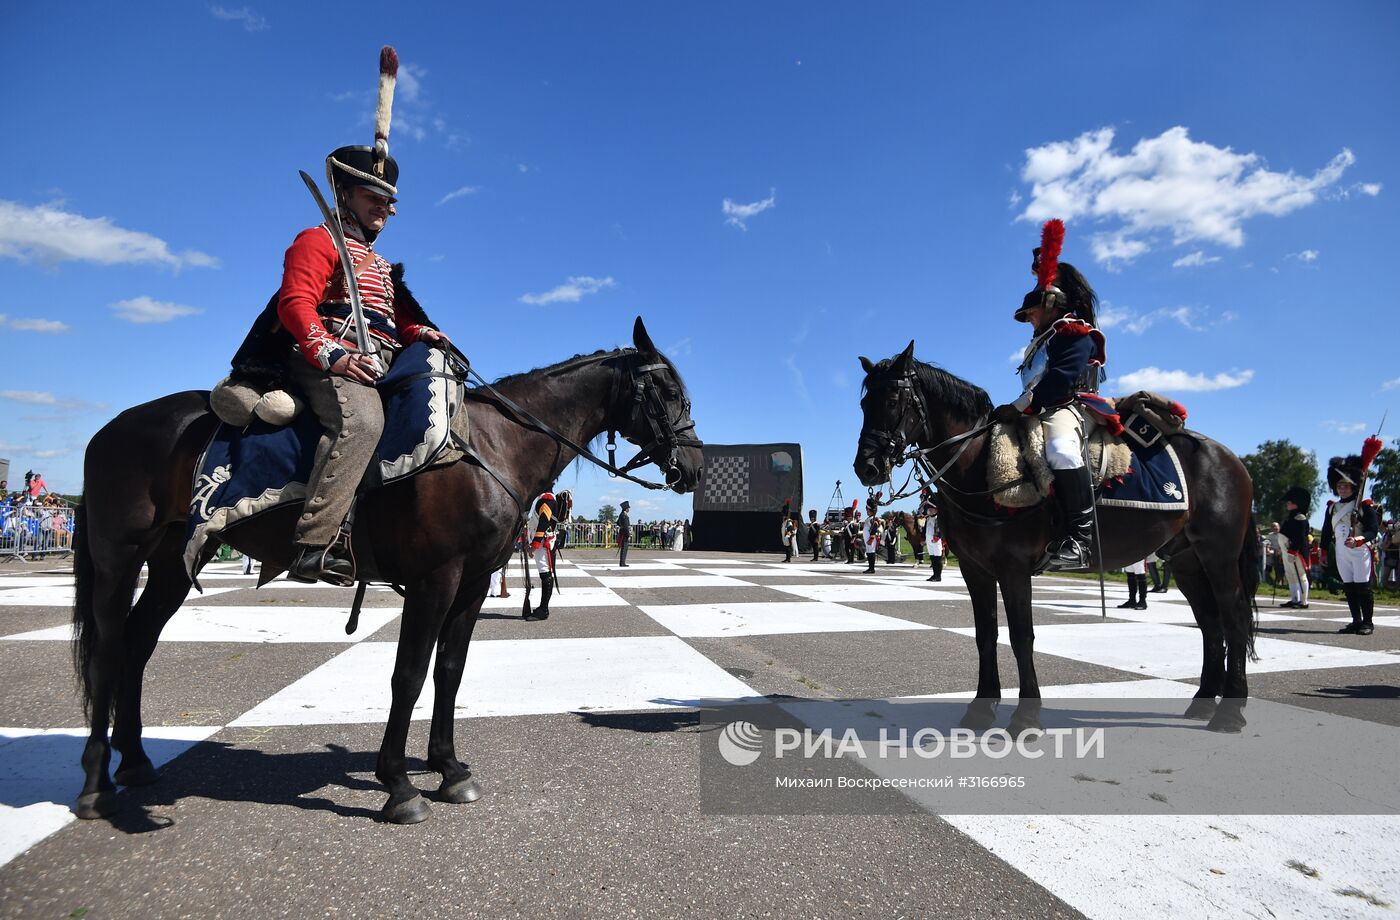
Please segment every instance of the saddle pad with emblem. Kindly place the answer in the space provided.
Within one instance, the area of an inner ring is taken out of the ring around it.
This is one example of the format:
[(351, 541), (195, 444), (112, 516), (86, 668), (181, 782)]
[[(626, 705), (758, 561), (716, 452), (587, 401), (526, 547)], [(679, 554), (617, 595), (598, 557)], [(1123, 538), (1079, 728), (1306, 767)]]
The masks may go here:
[[(289, 503), (303, 501), (322, 427), (312, 411), (303, 411), (289, 426), (271, 426), (257, 419), (243, 430), (220, 423), (196, 468), (184, 559), (188, 573), (194, 578), (205, 543), (236, 523)], [(384, 405), (385, 426), (365, 480), (368, 488), (389, 484), (457, 456), (450, 444), (453, 418), (462, 402), (462, 385), (448, 370), (445, 354), (422, 343), (414, 343), (401, 352), (378, 385)]]
[(1157, 511), (1172, 511), (1187, 510), (1189, 498), (1186, 481), (1175, 451), (1165, 438), (1158, 440), (1152, 447), (1144, 448), (1129, 438), (1126, 442), (1134, 454), (1129, 471), (1122, 476), (1104, 481), (1098, 502), (1099, 506), (1133, 508)]

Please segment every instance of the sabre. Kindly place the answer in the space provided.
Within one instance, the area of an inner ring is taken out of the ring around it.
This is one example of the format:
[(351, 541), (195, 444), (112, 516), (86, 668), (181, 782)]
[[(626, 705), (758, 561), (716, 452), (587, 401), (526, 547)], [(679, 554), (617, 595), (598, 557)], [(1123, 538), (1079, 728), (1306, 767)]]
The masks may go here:
[(319, 207), (337, 250), (346, 282), (357, 343), (360, 353), (369, 357), (374, 366), (376, 375), (382, 374), (385, 369), (377, 357), (378, 347), (369, 336), (353, 266), (338, 212), (332, 212), (314, 180), (304, 171), (298, 172)]

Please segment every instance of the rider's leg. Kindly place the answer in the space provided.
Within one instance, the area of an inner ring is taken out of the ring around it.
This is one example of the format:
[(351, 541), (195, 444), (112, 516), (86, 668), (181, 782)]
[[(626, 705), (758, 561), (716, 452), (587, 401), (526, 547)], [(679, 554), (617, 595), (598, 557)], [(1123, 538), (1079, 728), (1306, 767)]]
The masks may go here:
[(1046, 459), (1053, 473), (1055, 497), (1065, 522), (1066, 537), (1056, 546), (1052, 547), (1052, 569), (1087, 568), (1092, 549), (1093, 513), (1093, 497), (1090, 475), (1084, 464), (1082, 422), (1078, 413), (1070, 406), (1047, 412), (1041, 419), (1044, 433)]
[(383, 428), (382, 404), (377, 390), (342, 377), (328, 375), (297, 357), (289, 365), (293, 380), (324, 428), (309, 478), (306, 505), (296, 527), (295, 540), (301, 550), (288, 575), (298, 580), (313, 581), (328, 574), (339, 580), (353, 577), (354, 567), (344, 547), (330, 548), (354, 500), (357, 487), (372, 457)]

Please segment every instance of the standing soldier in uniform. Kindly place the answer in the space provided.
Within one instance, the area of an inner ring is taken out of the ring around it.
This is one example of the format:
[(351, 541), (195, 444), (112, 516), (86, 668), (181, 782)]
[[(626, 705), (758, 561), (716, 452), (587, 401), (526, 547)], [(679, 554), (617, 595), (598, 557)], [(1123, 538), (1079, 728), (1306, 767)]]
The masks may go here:
[(809, 519), (807, 527), (809, 542), (811, 546), (813, 554), (812, 561), (817, 563), (821, 551), (822, 535), (821, 525), (817, 517), (817, 512), (814, 508), (809, 511)]
[(618, 546), (619, 550), (619, 567), (628, 567), (626, 560), (631, 539), (630, 502), (623, 500), (620, 505), (620, 513), (616, 521)]
[(549, 615), (549, 603), (553, 592), (555, 579), (554, 546), (558, 528), (557, 500), (553, 493), (545, 492), (536, 501), (534, 507), (537, 517), (531, 548), (541, 583), (541, 598), (539, 606), (526, 613), (523, 618), (527, 620), (546, 620)]
[(1013, 319), (1032, 325), (1033, 334), (1018, 371), (1025, 389), (1015, 401), (995, 408), (994, 417), (1005, 424), (1037, 416), (1044, 432), (1046, 459), (1053, 473), (1054, 494), (1067, 533), (1063, 540), (1049, 548), (1051, 570), (1087, 569), (1092, 553), (1094, 501), (1090, 476), (1083, 458), (1083, 419), (1075, 403), (1077, 394), (1097, 392), (1106, 358), (1104, 334), (1094, 326), (1097, 295), (1074, 265), (1057, 261), (1065, 232), (1062, 222), (1051, 219), (1042, 230), (1042, 246), (1034, 250), (1032, 270), (1037, 277), (1037, 287), (1025, 296)]
[(925, 542), (929, 554), (932, 571), (928, 581), (941, 582), (944, 559), (944, 546), (937, 506), (930, 500), (926, 506), (925, 515)]
[(1372, 635), (1374, 596), (1371, 582), (1374, 569), (1371, 546), (1378, 536), (1377, 516), (1371, 500), (1363, 500), (1356, 490), (1364, 478), (1362, 456), (1352, 455), (1345, 457), (1333, 457), (1329, 463), (1327, 478), (1329, 486), (1338, 497), (1325, 517), (1321, 538), (1325, 547), (1333, 539), (1336, 545), (1332, 551), (1352, 619), (1351, 623), (1339, 630), (1340, 633)]
[(867, 515), (861, 531), (862, 543), (867, 563), (866, 573), (875, 573), (875, 561), (880, 547), (883, 524), (878, 516), (879, 500), (879, 492), (867, 499)]
[(854, 564), (856, 547), (860, 537), (861, 529), (859, 521), (858, 500), (853, 500), (852, 507), (843, 512), (843, 517), (845, 521), (844, 529), (846, 564)]
[(1284, 496), (1287, 508), (1286, 518), (1280, 525), (1280, 533), (1287, 541), (1287, 549), (1282, 555), (1283, 567), (1290, 590), (1290, 600), (1279, 606), (1287, 608), (1309, 609), (1309, 586), (1308, 573), (1310, 548), (1308, 540), (1309, 532), (1308, 513), (1311, 501), (1311, 492), (1299, 484), (1288, 489)]

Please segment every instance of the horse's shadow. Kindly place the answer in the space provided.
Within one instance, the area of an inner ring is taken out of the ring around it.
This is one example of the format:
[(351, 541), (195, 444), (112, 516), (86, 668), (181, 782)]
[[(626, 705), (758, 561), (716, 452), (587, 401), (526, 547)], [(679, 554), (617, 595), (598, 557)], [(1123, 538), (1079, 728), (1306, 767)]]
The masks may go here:
[[(175, 822), (161, 813), (161, 809), (189, 799), (261, 804), (329, 812), (342, 817), (380, 819), (379, 807), (370, 808), (348, 805), (322, 794), (327, 787), (338, 787), (355, 792), (383, 793), (383, 786), (373, 777), (377, 756), (376, 751), (351, 751), (339, 745), (326, 745), (323, 750), (307, 752), (268, 752), (252, 747), (207, 740), (160, 769), (160, 781), (149, 786), (126, 788), (121, 796), (123, 807), (108, 820), (113, 828), (133, 835), (169, 827)], [(410, 760), (410, 771), (427, 765)]]

